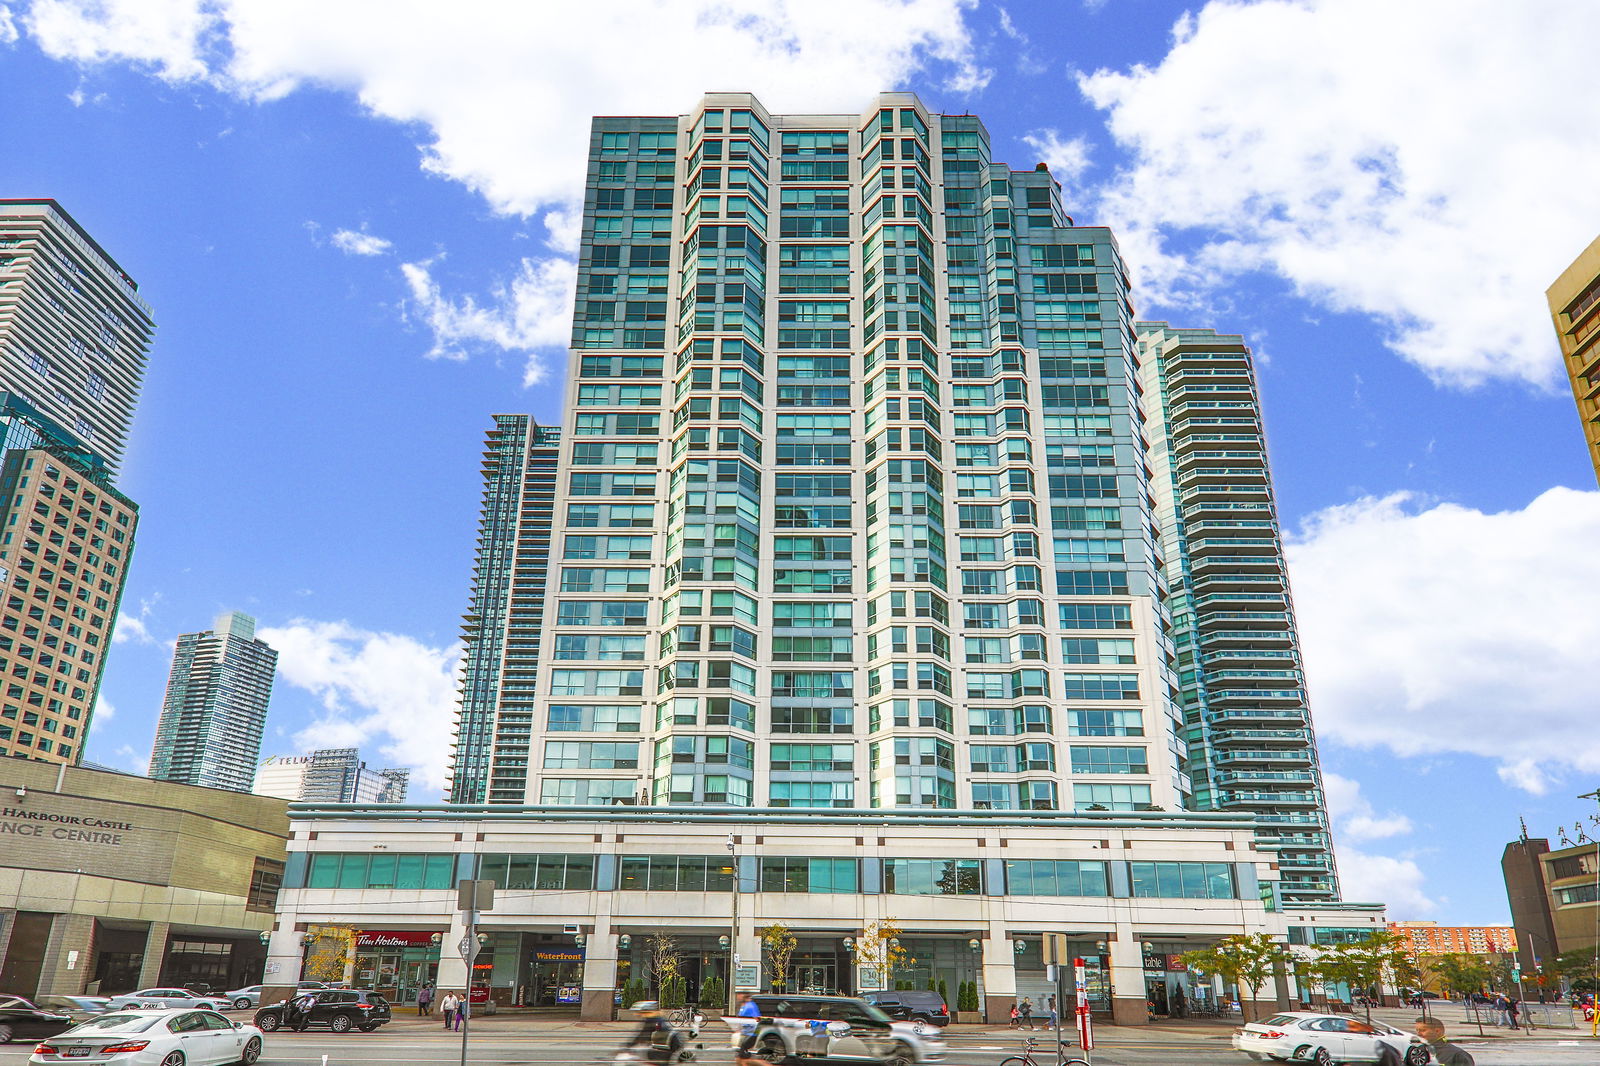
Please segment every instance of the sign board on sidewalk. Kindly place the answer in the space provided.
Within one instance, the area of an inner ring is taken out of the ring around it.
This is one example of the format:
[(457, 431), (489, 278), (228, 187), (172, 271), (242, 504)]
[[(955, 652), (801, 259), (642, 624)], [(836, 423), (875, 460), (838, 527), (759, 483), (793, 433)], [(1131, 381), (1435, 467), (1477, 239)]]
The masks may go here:
[(495, 881), (488, 879), (463, 879), (458, 882), (458, 910), (469, 911), (488, 911), (494, 908)]
[(860, 965), (858, 969), (857, 984), (856, 989), (857, 993), (883, 991), (883, 981), (881, 968), (875, 965)]
[(760, 991), (760, 968), (758, 963), (741, 963), (736, 965), (735, 972), (735, 991), (750, 992)]

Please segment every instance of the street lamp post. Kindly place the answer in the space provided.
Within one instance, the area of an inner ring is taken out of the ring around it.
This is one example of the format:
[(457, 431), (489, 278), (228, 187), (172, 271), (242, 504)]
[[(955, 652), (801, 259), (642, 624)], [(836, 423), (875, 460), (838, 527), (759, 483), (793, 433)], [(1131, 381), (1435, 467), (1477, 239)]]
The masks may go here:
[(737, 1012), (737, 988), (739, 915), (741, 890), (739, 864), (734, 835), (730, 832), (727, 837), (726, 847), (730, 856), (732, 915), (728, 940), (728, 972), (729, 978), (726, 993), (726, 1008), (728, 1016), (734, 1016)]
[(982, 942), (977, 938), (969, 938), (967, 945), (972, 956), (975, 978), (974, 982), (975, 992), (978, 1000), (980, 1017), (986, 1020), (986, 1008), (983, 996), (982, 975), (982, 959), (981, 952)]

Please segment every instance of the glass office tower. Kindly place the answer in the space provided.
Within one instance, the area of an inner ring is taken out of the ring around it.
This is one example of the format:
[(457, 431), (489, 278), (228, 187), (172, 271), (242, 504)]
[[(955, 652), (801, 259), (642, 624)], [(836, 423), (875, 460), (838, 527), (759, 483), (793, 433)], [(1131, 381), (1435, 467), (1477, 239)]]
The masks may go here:
[[(469, 654), (454, 798), (553, 804), (721, 804), (758, 807), (1178, 810), (1188, 799), (1125, 271), (1109, 230), (1074, 226), (1046, 169), (1015, 171), (990, 160), (988, 134), (976, 117), (931, 115), (914, 96), (893, 94), (859, 115), (771, 116), (749, 95), (712, 95), (686, 117), (597, 118), (591, 145), (569, 393), (572, 426), (559, 451), (545, 634), (518, 735), (489, 733), (475, 682), (495, 675)], [(526, 760), (526, 790), (515, 797), (483, 768), (499, 756)], [(511, 678), (500, 672), (501, 721)]]
[(1262, 840), (1277, 846), (1282, 898), (1298, 904), (1339, 898), (1318, 758), (1266, 450), (1252, 355), (1240, 337), (1201, 329), (1175, 329), (1162, 322), (1137, 324), (1159, 526), (1170, 585), (1169, 601), (1195, 809), (1254, 813)]

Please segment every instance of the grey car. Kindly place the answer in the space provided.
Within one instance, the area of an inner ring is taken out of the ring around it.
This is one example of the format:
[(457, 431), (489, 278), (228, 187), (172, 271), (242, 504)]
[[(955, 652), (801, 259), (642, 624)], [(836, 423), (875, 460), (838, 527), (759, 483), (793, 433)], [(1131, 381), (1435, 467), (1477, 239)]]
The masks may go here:
[(231, 1001), (220, 996), (202, 996), (182, 988), (172, 987), (162, 987), (142, 990), (113, 997), (107, 1006), (107, 1010), (180, 1009), (208, 1009), (221, 1011), (231, 1008)]
[(249, 1009), (259, 1007), (263, 985), (258, 984), (222, 993), (222, 996), (229, 1000), (233, 1009)]

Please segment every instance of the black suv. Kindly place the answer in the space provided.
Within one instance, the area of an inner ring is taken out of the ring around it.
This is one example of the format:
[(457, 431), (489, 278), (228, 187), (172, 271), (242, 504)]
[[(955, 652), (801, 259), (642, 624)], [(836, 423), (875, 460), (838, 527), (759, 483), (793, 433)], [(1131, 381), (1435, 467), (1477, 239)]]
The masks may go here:
[(379, 993), (369, 990), (331, 989), (305, 990), (291, 1000), (259, 1009), (254, 1016), (254, 1024), (264, 1032), (271, 1032), (285, 1027), (297, 1030), (324, 1025), (334, 1032), (344, 1033), (356, 1028), (368, 1033), (391, 1020), (391, 1009), (385, 998)]
[(861, 997), (894, 1019), (920, 1021), (943, 1027), (949, 1025), (950, 1017), (946, 1003), (937, 992), (922, 990), (902, 990), (866, 993)]

